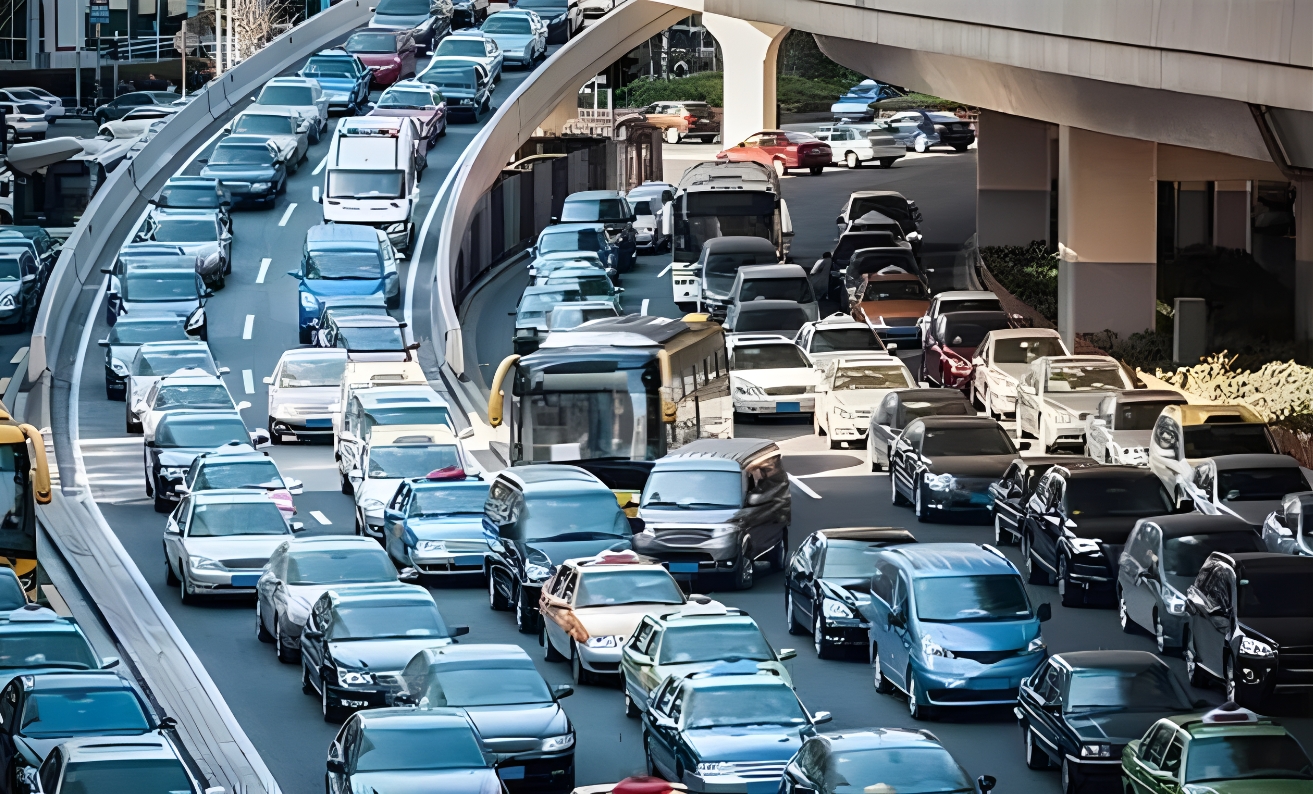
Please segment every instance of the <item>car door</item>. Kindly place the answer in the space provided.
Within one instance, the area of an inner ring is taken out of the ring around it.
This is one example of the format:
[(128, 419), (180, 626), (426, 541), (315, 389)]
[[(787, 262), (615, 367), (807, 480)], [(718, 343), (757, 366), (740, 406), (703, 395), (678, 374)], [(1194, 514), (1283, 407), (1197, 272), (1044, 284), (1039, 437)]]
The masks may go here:
[(1019, 527), (1021, 493), (1024, 480), (1023, 465), (1020, 461), (1011, 463), (999, 481), (990, 486), (993, 497), (993, 509), (1000, 528), (1015, 533)]
[(919, 422), (914, 422), (894, 441), (894, 454), (891, 458), (891, 474), (898, 489), (909, 499), (913, 499), (916, 481), (920, 468), (919, 453), (925, 430), (924, 425)]
[(1118, 581), (1128, 617), (1139, 626), (1151, 628), (1153, 611), (1157, 603), (1159, 583), (1156, 568), (1162, 536), (1160, 528), (1155, 524), (1145, 521), (1131, 535), (1118, 562)]
[(163, 544), (167, 562), (172, 566), (177, 577), (181, 577), (185, 563), (185, 553), (182, 542), (190, 519), (192, 501), (191, 497), (183, 497), (168, 518), (166, 524)]
[(621, 666), (622, 682), (631, 700), (640, 712), (646, 709), (648, 695), (654, 685), (652, 670), (654, 661), (651, 654), (655, 648), (659, 625), (649, 616), (645, 616), (626, 644), (622, 652), (622, 662)]
[(404, 76), (416, 73), (416, 43), (413, 35), (409, 32), (398, 33), (398, 52), (401, 62), (400, 74)]
[(829, 419), (829, 414), (831, 399), (830, 392), (833, 387), (833, 380), (838, 364), (838, 359), (834, 359), (828, 364), (823, 372), (820, 384), (816, 388), (815, 392), (814, 413), (818, 425), (828, 433), (830, 424)]
[(890, 634), (881, 649), (888, 654), (880, 656), (885, 676), (905, 691), (908, 689), (907, 673), (910, 659), (910, 650), (915, 639), (911, 629), (911, 604), (909, 582), (905, 571), (895, 568), (892, 611), (899, 619), (890, 625)]
[(1217, 676), (1223, 671), (1219, 663), (1215, 666), (1208, 661), (1216, 657), (1220, 663), (1222, 639), (1216, 625), (1214, 613), (1221, 608), (1215, 599), (1214, 584), (1221, 566), (1215, 562), (1208, 562), (1202, 568), (1194, 583), (1186, 592), (1190, 635), (1188, 649), (1193, 648), (1197, 664), (1201, 665)]
[(1039, 740), (1038, 744), (1054, 758), (1061, 759), (1064, 729), (1061, 716), (1061, 705), (1067, 682), (1067, 672), (1054, 660), (1050, 658), (1040, 673), (1023, 683), (1019, 698), (1028, 726)]
[(1065, 479), (1055, 474), (1049, 474), (1050, 484), (1042, 512), (1035, 523), (1037, 531), (1032, 539), (1036, 556), (1043, 566), (1051, 571), (1056, 571), (1057, 563), (1058, 544), (1064, 533), (1063, 520), (1062, 501), (1065, 490)]
[(1234, 570), (1226, 565), (1219, 565), (1215, 576), (1211, 578), (1209, 586), (1210, 599), (1219, 607), (1209, 615), (1209, 623), (1216, 639), (1209, 642), (1208, 647), (1199, 649), (1208, 668), (1220, 674), (1225, 670), (1223, 662), (1226, 648), (1234, 628), (1235, 596), (1235, 581)]
[(868, 620), (868, 649), (872, 665), (878, 653), (882, 667), (888, 667), (888, 663), (891, 658), (890, 650), (884, 646), (893, 641), (892, 628), (889, 624), (889, 616), (893, 610), (893, 586), (896, 576), (896, 568), (886, 560), (877, 558), (874, 565), (870, 587), (872, 596), (863, 616)]
[(893, 428), (897, 414), (899, 401), (897, 393), (889, 393), (872, 414), (868, 429), (868, 453), (872, 463), (887, 466), (889, 462), (889, 449), (896, 432)]
[(675, 746), (677, 742), (677, 721), (673, 716), (674, 703), (677, 699), (682, 710), (682, 681), (678, 679), (670, 679), (657, 694), (655, 705), (649, 705), (648, 732), (647, 737), (650, 754), (659, 774), (668, 778), (674, 775)]
[(1019, 437), (1024, 433), (1037, 434), (1039, 406), (1039, 399), (1037, 379), (1034, 371), (1028, 371), (1022, 378), (1019, 384), (1017, 392), (1016, 415)]
[[(568, 658), (573, 655), (572, 640), (561, 621), (570, 611), (554, 608), (546, 611), (544, 623), (545, 639), (560, 653)], [(554, 579), (548, 591), (550, 595), (568, 603), (572, 601), (578, 577), (577, 569), (563, 567)]]
[(1207, 461), (1195, 467), (1189, 481), (1184, 487), (1184, 496), (1193, 500), (1196, 508), (1199, 512), (1209, 515), (1217, 515), (1222, 513), (1215, 492), (1215, 464), (1211, 461)]
[(923, 345), (922, 370), (922, 379), (930, 381), (938, 386), (942, 386), (944, 381), (942, 359), (943, 337), (946, 326), (946, 316), (941, 316), (931, 323), (927, 331)]
[(726, 150), (728, 160), (735, 162), (746, 161), (759, 161), (762, 135), (758, 133), (749, 136), (739, 144)]
[[(796, 621), (800, 625), (807, 626), (812, 624), (804, 620), (803, 615), (809, 615), (809, 610), (802, 602), (811, 600), (814, 577), (813, 558), (816, 547), (820, 544), (820, 536), (813, 534), (805, 539), (791, 557), (786, 572), (785, 586), (787, 595), (786, 608), (791, 608), (791, 612), (786, 612), (786, 621)], [(792, 627), (793, 623), (786, 623), (787, 627)]]
[(303, 630), (301, 642), (302, 664), (310, 679), (322, 691), (324, 684), (321, 671), (327, 659), (327, 643), (326, 636), (331, 620), (331, 602), (327, 594), (319, 598), (311, 609)]
[(0, 693), (0, 769), (10, 770), (16, 751), (14, 736), (19, 730), (16, 719), (22, 709), (22, 682), (20, 677), (15, 677)]
[(1130, 763), (1125, 766), (1126, 776), (1134, 790), (1134, 794), (1158, 794), (1159, 790), (1153, 773), (1159, 769), (1158, 765), (1171, 742), (1175, 732), (1169, 723), (1161, 722), (1151, 728), (1141, 742)]
[(1156, 794), (1175, 794), (1179, 791), (1184, 749), (1182, 734), (1178, 731), (1172, 731), (1173, 736), (1159, 763), (1160, 772), (1168, 773), (1171, 777), (1155, 778)]
[(395, 561), (404, 562), (408, 559), (405, 543), (405, 517), (411, 494), (410, 484), (403, 482), (389, 502), (385, 507), (383, 532), (385, 550)]

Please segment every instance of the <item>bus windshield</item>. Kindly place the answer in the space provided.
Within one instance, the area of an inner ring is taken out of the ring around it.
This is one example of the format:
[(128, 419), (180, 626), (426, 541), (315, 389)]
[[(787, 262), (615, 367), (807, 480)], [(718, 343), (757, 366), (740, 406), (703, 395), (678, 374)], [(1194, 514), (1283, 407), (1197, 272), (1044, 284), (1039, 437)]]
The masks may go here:
[(747, 236), (765, 238), (773, 243), (777, 242), (775, 223), (775, 197), (773, 193), (759, 192), (727, 193), (716, 192), (694, 192), (686, 195), (684, 204), (688, 231), (686, 251), (693, 254), (692, 259), (696, 259), (706, 241), (717, 237), (728, 236)]
[(646, 369), (656, 369), (655, 361), (644, 369), (618, 369), (608, 372), (562, 373), (535, 373), (532, 391), (520, 400), (522, 419), (517, 428), (520, 434), (520, 460), (527, 462), (552, 462), (597, 459), (654, 460), (662, 455), (659, 377), (643, 377)]

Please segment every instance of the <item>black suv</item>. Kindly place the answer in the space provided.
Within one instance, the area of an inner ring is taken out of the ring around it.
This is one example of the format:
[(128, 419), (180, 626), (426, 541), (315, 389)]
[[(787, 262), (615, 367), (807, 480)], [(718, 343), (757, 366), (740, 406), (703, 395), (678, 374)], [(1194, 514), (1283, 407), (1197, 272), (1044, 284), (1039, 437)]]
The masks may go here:
[(1213, 552), (1186, 593), (1187, 632), (1184, 647), (1187, 672), (1193, 685), (1202, 687), (1214, 679), (1221, 679), (1230, 700), (1257, 711), (1274, 695), (1313, 692), (1313, 603), (1304, 595), (1313, 572), (1313, 557), (1263, 552), (1233, 553)]
[[(1104, 595), (1110, 604), (1118, 561), (1127, 537), (1139, 519), (1174, 512), (1171, 498), (1155, 474), (1144, 468), (1128, 466), (1101, 466), (1086, 468), (1069, 468), (1056, 464), (1043, 476), (1026, 506), (1021, 533), (1022, 550), (1031, 584), (1057, 584), (1064, 607), (1084, 605), (1089, 595)], [(1191, 511), (1194, 505), (1187, 500), (1176, 510)]]
[(1038, 456), (1016, 459), (1007, 469), (1000, 480), (989, 487), (993, 497), (995, 545), (1011, 545), (1019, 542), (1026, 506), (1044, 474), (1055, 465), (1061, 464), (1069, 469), (1079, 466), (1097, 465), (1092, 458), (1063, 455), (1059, 456)]

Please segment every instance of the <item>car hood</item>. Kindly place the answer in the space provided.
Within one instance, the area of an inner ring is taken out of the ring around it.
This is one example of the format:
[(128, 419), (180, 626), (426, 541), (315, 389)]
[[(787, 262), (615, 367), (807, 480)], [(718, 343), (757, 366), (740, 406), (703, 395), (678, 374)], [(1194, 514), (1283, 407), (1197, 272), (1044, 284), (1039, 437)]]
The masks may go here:
[(1249, 779), (1243, 780), (1215, 781), (1204, 783), (1186, 784), (1182, 790), (1184, 794), (1310, 794), (1313, 790), (1313, 782), (1306, 780), (1282, 779)]
[(852, 407), (867, 407), (876, 405), (890, 393), (893, 389), (855, 389), (832, 392), (831, 395), (835, 402), (841, 405)]
[(587, 607), (576, 609), (572, 612), (591, 636), (608, 636), (629, 637), (645, 615), (660, 610), (668, 610), (674, 607), (668, 604), (630, 604), (626, 605)]
[(796, 752), (802, 742), (798, 727), (779, 725), (765, 725), (684, 730), (682, 734), (700, 761), (788, 761)]
[(1030, 365), (1017, 363), (993, 363), (990, 368), (998, 371), (1014, 380), (1019, 380), (1024, 376)]
[(355, 78), (336, 77), (314, 76), (306, 79), (312, 79), (319, 83), (322, 90), (326, 93), (334, 92), (341, 93), (347, 93), (351, 91), (359, 84)]
[(1086, 716), (1079, 713), (1069, 713), (1064, 716), (1068, 724), (1084, 742), (1124, 744), (1142, 737), (1148, 728), (1160, 719), (1178, 712), (1128, 711), (1111, 713), (1096, 713)]
[(499, 794), (503, 788), (495, 769), (481, 769), (397, 771), (356, 773), (350, 776), (350, 790), (360, 792), (393, 792), (408, 794)]
[(1306, 618), (1270, 618), (1240, 617), (1240, 623), (1258, 633), (1284, 647), (1313, 646), (1313, 620)]
[(200, 305), (199, 298), (190, 300), (168, 301), (123, 301), (128, 313), (136, 313), (140, 315), (155, 314), (169, 314), (186, 317)]
[(741, 508), (725, 509), (685, 509), (677, 507), (640, 508), (638, 515), (654, 529), (679, 526), (724, 524), (731, 521)]
[(202, 556), (217, 560), (228, 559), (267, 559), (279, 545), (289, 540), (289, 535), (257, 535), (245, 536), (239, 535), (220, 537), (184, 538), (183, 545), (189, 554)]
[(288, 405), (311, 408), (320, 408), (327, 409), (333, 404), (337, 402), (340, 395), (340, 389), (336, 387), (281, 387), (274, 391), (270, 399), (270, 406), (271, 410), (276, 406)]
[[(509, 705), (465, 707), (467, 712), (491, 750), (495, 752), (521, 752), (540, 749), (540, 739), (569, 732), (569, 721), (557, 702)], [(511, 747), (509, 742), (496, 742), (497, 739), (531, 739), (522, 747)]]
[(629, 539), (616, 536), (609, 539), (601, 540), (572, 541), (562, 542), (532, 542), (526, 545), (527, 549), (531, 552), (536, 550), (546, 556), (552, 564), (559, 564), (565, 560), (582, 557), (590, 557), (607, 550), (612, 546), (622, 542), (628, 547)]
[(355, 486), (356, 504), (362, 504), (367, 499), (371, 498), (386, 503), (396, 492), (402, 478), (369, 478)]
[(301, 279), (301, 289), (318, 297), (326, 297), (379, 294), (384, 290), (383, 279)]
[(946, 473), (962, 477), (1001, 477), (1010, 464), (1017, 459), (1017, 454), (1005, 455), (943, 456), (929, 458), (930, 462), (928, 469), (932, 473)]
[(482, 514), (474, 515), (463, 515), (410, 519), (405, 522), (406, 533), (414, 540), (442, 540), (451, 539), (474, 540), (485, 540)]
[(1254, 501), (1246, 501), (1224, 502), (1223, 507), (1256, 528), (1261, 527), (1268, 515), (1277, 510), (1281, 509), (1282, 504), (1281, 500), (1256, 500)]
[(1096, 412), (1100, 401), (1111, 392), (1101, 391), (1081, 392), (1062, 392), (1045, 394), (1045, 401), (1054, 407), (1076, 416), (1082, 413), (1091, 413)]
[(333, 660), (356, 669), (366, 669), (374, 673), (394, 673), (401, 670), (420, 651), (430, 648), (443, 647), (452, 644), (450, 639), (428, 637), (412, 639), (395, 638), (329, 641), (329, 647)]
[(497, 33), (495, 34), (488, 34), (488, 37), (494, 40), (503, 51), (522, 50), (535, 41), (535, 36), (527, 34), (507, 34)]
[(872, 301), (859, 304), (860, 310), (871, 323), (878, 325), (880, 316), (896, 318), (918, 318), (924, 316), (929, 305), (929, 301)]
[(1123, 516), (1085, 517), (1078, 515), (1072, 515), (1077, 525), (1073, 531), (1077, 537), (1098, 539), (1108, 544), (1116, 545), (1125, 543), (1130, 532), (1134, 528), (1135, 524), (1146, 516)]
[(1152, 430), (1114, 430), (1109, 433), (1111, 441), (1123, 447), (1145, 447), (1149, 444), (1152, 434)]
[(756, 369), (732, 372), (731, 379), (744, 380), (752, 384), (763, 387), (803, 385), (814, 385), (820, 382), (820, 373), (814, 369), (800, 368), (785, 368), (783, 369)]
[(273, 165), (220, 165), (206, 165), (202, 170), (200, 176), (217, 179), (221, 181), (269, 181), (275, 178), (276, 170)]
[(1039, 635), (1039, 624), (1036, 619), (1015, 621), (949, 622), (938, 622), (918, 621), (920, 633), (929, 636), (949, 651), (1000, 651), (1024, 649), (1030, 641)]

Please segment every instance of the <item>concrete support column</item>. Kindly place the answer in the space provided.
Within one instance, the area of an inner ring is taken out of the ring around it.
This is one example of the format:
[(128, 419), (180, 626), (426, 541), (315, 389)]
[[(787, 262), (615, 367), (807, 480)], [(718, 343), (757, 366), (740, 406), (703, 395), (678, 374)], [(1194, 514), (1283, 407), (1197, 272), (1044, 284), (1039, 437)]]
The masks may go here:
[(1296, 180), (1295, 223), (1295, 340), (1302, 343), (1305, 362), (1313, 355), (1313, 180)]
[(1251, 221), (1252, 189), (1252, 181), (1217, 181), (1214, 187), (1213, 245), (1220, 248), (1252, 250), (1252, 225)]
[(979, 246), (1024, 245), (1036, 240), (1048, 241), (1049, 231), (1051, 181), (1049, 143), (1049, 123), (982, 109), (978, 123), (977, 202), (977, 233)]
[(578, 100), (578, 94), (570, 94), (564, 98), (548, 117), (542, 120), (535, 131), (535, 136), (560, 136), (566, 122), (579, 117)]
[(1176, 212), (1177, 214), (1175, 226), (1176, 233), (1175, 246), (1177, 251), (1193, 245), (1202, 245), (1211, 242), (1209, 208), (1208, 181), (1181, 181), (1177, 190)]
[(1059, 330), (1068, 345), (1074, 345), (1075, 334), (1112, 330), (1122, 337), (1153, 328), (1156, 302), (1156, 143), (1114, 136), (1062, 125), (1059, 131), (1059, 243), (1067, 248), (1059, 266)]
[(710, 31), (720, 45), (724, 58), (724, 117), (722, 121), (722, 141), (724, 146), (734, 145), (759, 130), (776, 128), (778, 123), (776, 115), (776, 65), (779, 45), (790, 28), (764, 23), (752, 22), (705, 12), (702, 17), (704, 27)]

